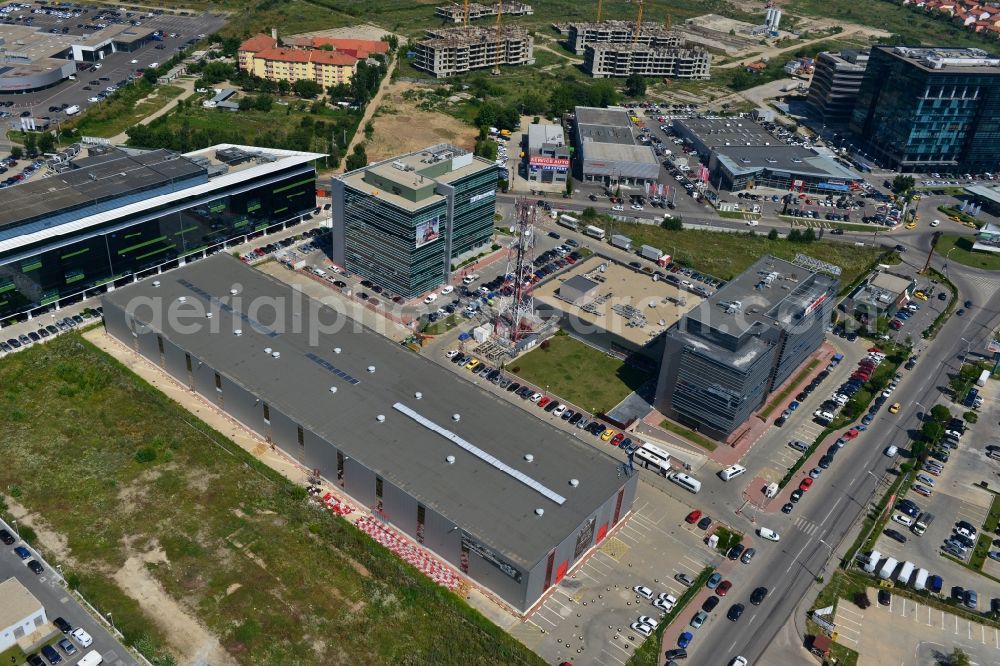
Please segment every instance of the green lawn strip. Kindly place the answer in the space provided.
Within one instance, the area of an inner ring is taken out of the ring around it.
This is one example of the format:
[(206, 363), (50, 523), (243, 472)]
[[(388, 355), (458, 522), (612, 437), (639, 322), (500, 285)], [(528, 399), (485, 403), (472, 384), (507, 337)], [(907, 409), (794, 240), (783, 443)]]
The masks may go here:
[(65, 574), (98, 609), (112, 613), (127, 642), (154, 660), (164, 657), (165, 642), (155, 623), (115, 582), (113, 575), (129, 557), (152, 551), (163, 553), (144, 569), (173, 598), (217, 636), (238, 663), (384, 663), (402, 660), (439, 664), (542, 664), (540, 659), (453, 594), (434, 583), (347, 522), (311, 504), (305, 492), (75, 334), (68, 334), (0, 360), (0, 413), (4, 414), (4, 465), (0, 467), (0, 488), (18, 487), (17, 501), (65, 538), (73, 559), (61, 563)]
[(988, 532), (984, 529), (982, 533), (979, 534), (977, 542), (971, 554), (968, 567), (978, 572), (983, 573), (982, 568), (992, 544), (993, 534)]
[(744, 220), (751, 219), (755, 220), (760, 218), (761, 214), (748, 211), (723, 211), (717, 210), (716, 213), (721, 218)]
[(812, 359), (802, 371), (781, 391), (774, 397), (770, 403), (759, 415), (766, 420), (770, 415), (806, 378), (819, 363), (819, 359)]
[(713, 534), (719, 537), (718, 543), (716, 548), (721, 554), (725, 555), (734, 546), (742, 541), (744, 535), (741, 533), (721, 525), (714, 530)]
[(445, 318), (433, 323), (424, 328), (423, 333), (429, 335), (440, 335), (454, 328), (460, 324), (463, 318), (456, 314), (452, 314)]
[(957, 289), (954, 284), (943, 275), (931, 267), (926, 274), (933, 279), (937, 280), (938, 284), (943, 286), (951, 292), (951, 296), (946, 307), (935, 319), (920, 335), (925, 339), (934, 339), (945, 322), (956, 308), (957, 298)]
[(856, 595), (865, 591), (871, 581), (859, 573), (837, 569), (833, 574), (828, 584), (822, 589), (809, 610), (815, 610), (833, 605), (835, 611), (841, 599), (853, 601)]
[(626, 666), (656, 666), (659, 662), (659, 653), (663, 634), (668, 626), (675, 620), (691, 601), (701, 590), (707, 582), (713, 571), (714, 567), (706, 567), (699, 574), (692, 585), (681, 595), (672, 611), (662, 618), (651, 636), (645, 640), (628, 661)]
[(967, 266), (983, 270), (994, 271), (1000, 270), (1000, 256), (987, 252), (976, 251), (972, 249), (974, 241), (973, 231), (969, 229), (969, 235), (943, 234), (939, 239), (935, 252), (951, 261)]
[[(937, 210), (944, 215), (949, 217), (954, 216), (960, 221), (958, 222), (968, 227), (971, 231), (977, 229), (982, 225), (982, 221), (977, 218), (962, 211), (958, 208), (953, 206), (942, 205), (937, 207)], [(965, 194), (964, 189), (959, 194), (953, 196), (960, 196)]]
[(578, 407), (596, 414), (605, 413), (648, 380), (649, 376), (646, 372), (591, 347), (567, 335), (556, 335), (538, 347), (510, 363), (508, 369), (534, 385)]
[(710, 451), (714, 451), (717, 447), (717, 444), (711, 440), (675, 422), (665, 419), (660, 423), (660, 427)]
[(976, 387), (979, 377), (984, 370), (992, 370), (993, 364), (988, 361), (983, 360), (972, 363), (963, 363), (957, 374), (950, 378), (949, 385), (952, 401), (957, 404), (961, 404), (971, 388)]
[(874, 264), (883, 252), (882, 248), (871, 246), (860, 247), (835, 241), (794, 242), (783, 239), (769, 240), (765, 234), (749, 233), (724, 233), (696, 230), (669, 231), (658, 226), (617, 222), (613, 226), (614, 232), (630, 236), (635, 246), (647, 244), (672, 254), (674, 261), (720, 279), (729, 280), (745, 270), (762, 256), (768, 254), (787, 260), (793, 260), (797, 254), (803, 254), (842, 267), (840, 279), (842, 284), (851, 283)]
[(27, 656), (16, 643), (6, 650), (0, 653), (0, 664), (15, 664), (20, 665), (26, 663)]
[(115, 136), (166, 105), (171, 100), (182, 93), (185, 89), (175, 86), (162, 86), (154, 87), (144, 82), (123, 87), (111, 98), (88, 108), (76, 123), (72, 125), (81, 135), (103, 137)]
[(859, 553), (871, 550), (881, 533), (882, 529), (889, 519), (891, 511), (887, 511), (889, 501), (891, 497), (904, 495), (911, 482), (907, 474), (900, 474), (893, 482), (879, 500), (878, 504), (863, 517), (861, 529), (858, 536), (847, 551), (845, 551), (844, 558), (841, 562), (841, 567), (849, 567), (854, 563), (853, 558)]

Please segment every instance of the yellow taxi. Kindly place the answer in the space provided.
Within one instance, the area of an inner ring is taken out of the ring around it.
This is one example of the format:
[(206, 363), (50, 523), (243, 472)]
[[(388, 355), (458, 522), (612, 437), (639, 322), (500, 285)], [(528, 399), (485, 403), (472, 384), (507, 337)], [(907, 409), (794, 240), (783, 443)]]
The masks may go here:
[(910, 221), (912, 222), (908, 222), (905, 226), (906, 229), (911, 230), (909, 229), (914, 229), (917, 227), (917, 223), (914, 221)]
[(896, 402), (898, 403), (894, 403), (888, 408), (889, 413), (894, 414), (898, 413), (900, 409), (900, 403)]
[(917, 299), (925, 301), (928, 300), (928, 296), (925, 292), (921, 291), (916, 291), (915, 290), (914, 295)]
[(600, 439), (605, 442), (609, 441), (614, 435), (615, 431), (610, 428), (606, 428), (604, 432), (601, 434)]
[(474, 358), (465, 365), (465, 369), (474, 370), (480, 366), (481, 362), (477, 359)]

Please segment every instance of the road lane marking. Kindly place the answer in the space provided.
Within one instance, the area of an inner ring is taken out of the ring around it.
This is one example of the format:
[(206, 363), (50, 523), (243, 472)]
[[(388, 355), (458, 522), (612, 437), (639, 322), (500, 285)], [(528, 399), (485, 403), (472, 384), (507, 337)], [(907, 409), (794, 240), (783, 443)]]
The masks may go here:
[(820, 522), (820, 526), (824, 525), (841, 501), (842, 497), (838, 497), (837, 499), (824, 519)]

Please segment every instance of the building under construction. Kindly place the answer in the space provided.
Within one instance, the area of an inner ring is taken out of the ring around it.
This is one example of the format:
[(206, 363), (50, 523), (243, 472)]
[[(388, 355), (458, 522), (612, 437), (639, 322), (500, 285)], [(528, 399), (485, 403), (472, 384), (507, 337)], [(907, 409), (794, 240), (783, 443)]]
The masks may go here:
[(592, 44), (633, 44), (659, 48), (675, 48), (683, 45), (684, 39), (683, 35), (664, 26), (649, 23), (641, 24), (641, 29), (636, 36), (636, 21), (609, 20), (597, 22), (569, 24), (568, 47), (578, 55), (584, 55), (586, 46)]
[(468, 3), (467, 8), (459, 4), (435, 7), (435, 15), (447, 21), (455, 23), (463, 23), (496, 15), (501, 12), (506, 16), (520, 16), (533, 15), (533, 9), (531, 5), (517, 2), (510, 2), (502, 4), (484, 5), (477, 3)]
[(534, 63), (533, 52), (533, 39), (525, 29), (515, 26), (499, 26), (495, 28), (464, 27), (429, 30), (426, 38), (417, 42), (414, 47), (415, 55), (413, 62), (414, 67), (432, 73), (435, 77), (444, 78), (464, 73), (471, 70), (510, 65), (529, 65)]
[(595, 78), (625, 77), (635, 74), (647, 77), (665, 77), (681, 79), (708, 79), (711, 59), (709, 52), (701, 48), (659, 47), (640, 44), (608, 44), (596, 43), (586, 45), (584, 56), (584, 69)]

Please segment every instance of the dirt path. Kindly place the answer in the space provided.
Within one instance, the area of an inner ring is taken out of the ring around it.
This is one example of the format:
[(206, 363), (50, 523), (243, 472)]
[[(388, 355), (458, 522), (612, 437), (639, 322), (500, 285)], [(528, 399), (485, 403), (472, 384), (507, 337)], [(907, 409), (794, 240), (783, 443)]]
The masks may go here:
[(377, 109), (381, 106), (383, 98), (388, 88), (392, 85), (391, 76), (397, 64), (397, 57), (394, 56), (380, 85), (379, 89), (367, 105), (364, 113), (357, 130), (346, 150), (340, 167), (333, 172), (336, 173), (343, 173), (346, 166), (346, 156), (350, 155), (356, 145), (364, 140), (364, 128), (367, 122), (371, 120)]
[(120, 588), (129, 596), (137, 601), (147, 617), (154, 618), (156, 623), (160, 625), (172, 646), (182, 656), (180, 663), (195, 666), (210, 664), (214, 666), (235, 666), (239, 663), (223, 648), (218, 639), (176, 601), (170, 597), (146, 569), (147, 561), (166, 561), (161, 552), (155, 551), (152, 556), (136, 556), (129, 558), (115, 574), (114, 579)]
[[(195, 78), (181, 78), (171, 83), (176, 85), (185, 91), (167, 102), (164, 106), (138, 121), (138, 124), (145, 125), (176, 107), (180, 100), (185, 99), (194, 93)], [(114, 144), (124, 144), (128, 137), (125, 131), (109, 139)]]
[(880, 37), (886, 37), (891, 34), (881, 30), (858, 26), (852, 26), (839, 33), (815, 38), (786, 47), (769, 47), (758, 53), (749, 54), (740, 60), (717, 66), (721, 69), (725, 69), (742, 66), (748, 63), (758, 61), (765, 57), (772, 59), (776, 56), (822, 42), (833, 40), (841, 40), (852, 35), (860, 34), (860, 36), (867, 37), (875, 36)]

